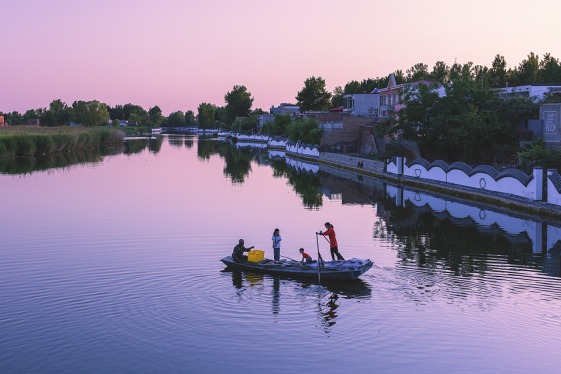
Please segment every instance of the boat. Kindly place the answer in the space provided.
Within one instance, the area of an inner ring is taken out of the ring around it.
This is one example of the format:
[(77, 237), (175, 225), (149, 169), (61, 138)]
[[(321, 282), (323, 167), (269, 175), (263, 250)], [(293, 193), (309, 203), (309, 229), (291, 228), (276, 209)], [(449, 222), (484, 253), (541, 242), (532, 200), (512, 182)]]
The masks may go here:
[[(318, 278), (318, 262), (310, 263), (303, 263), (293, 260), (282, 260), (279, 262), (275, 262), (269, 259), (264, 259), (258, 262), (251, 262), (251, 261), (240, 263), (233, 261), (231, 255), (220, 259), (229, 269), (236, 270), (240, 270), (245, 272), (264, 273), (289, 277), (300, 278)], [(372, 267), (373, 263), (368, 259), (358, 259), (355, 258), (348, 260), (324, 261), (320, 267), (319, 272), (321, 280), (343, 280), (348, 281), (357, 279)]]

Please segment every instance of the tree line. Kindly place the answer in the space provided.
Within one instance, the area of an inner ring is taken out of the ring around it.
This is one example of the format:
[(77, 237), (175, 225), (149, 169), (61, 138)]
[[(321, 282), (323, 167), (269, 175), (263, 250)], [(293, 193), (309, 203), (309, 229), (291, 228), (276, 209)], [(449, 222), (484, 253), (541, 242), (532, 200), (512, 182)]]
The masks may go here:
[[(254, 98), (244, 85), (236, 85), (224, 95), (224, 106), (204, 102), (198, 105), (197, 114), (190, 110), (172, 112), (166, 117), (157, 105), (146, 110), (139, 105), (129, 104), (112, 106), (96, 101), (76, 101), (69, 106), (60, 99), (52, 101), (48, 108), (31, 109), (22, 114), (14, 112), (4, 114), (6, 121), (14, 125), (23, 124), (32, 119), (39, 119), (42, 126), (64, 125), (74, 122), (88, 126), (92, 126), (125, 120), (131, 125), (154, 127), (166, 126), (171, 127), (197, 126), (201, 128), (217, 128), (230, 131), (246, 133), (257, 131), (258, 116), (266, 112), (261, 109), (252, 109)], [(397, 70), (393, 72), (397, 84), (423, 80), (450, 87), (464, 82), (471, 83), (485, 90), (501, 87), (541, 83), (546, 84), (557, 83), (561, 84), (561, 65), (558, 59), (547, 53), (541, 58), (532, 52), (516, 66), (508, 67), (505, 58), (499, 54), (495, 56), (490, 67), (475, 65), (471, 62), (462, 64), (454, 62), (451, 66), (439, 60), (431, 69), (425, 63), (417, 63), (405, 71)], [(353, 80), (342, 86), (337, 86), (332, 93), (327, 90), (325, 80), (321, 77), (313, 76), (305, 80), (303, 88), (295, 95), (296, 105), (300, 106), (301, 111), (322, 111), (343, 105), (343, 96), (348, 94), (367, 93), (387, 86), (388, 77), (367, 78), (360, 81)], [(318, 138), (317, 124), (303, 120), (294, 120), (281, 117), (272, 124), (264, 127), (266, 133), (275, 135), (298, 136), (307, 140), (314, 140)], [(513, 106), (521, 106), (518, 111), (493, 105), (478, 109), (487, 111), (500, 110), (507, 116), (532, 116), (537, 108), (529, 103), (523, 102)], [(459, 97), (451, 90), (449, 99), (443, 101), (451, 105), (453, 96), (458, 110), (462, 109), (461, 100), (467, 100), (467, 97)], [(402, 132), (408, 134), (405, 122), (401, 121)], [(402, 118), (415, 118), (414, 113), (405, 114)], [(456, 117), (459, 123), (464, 123), (465, 118)], [(301, 127), (310, 130), (302, 134)], [(546, 100), (558, 100), (554, 96)], [(463, 128), (464, 133), (470, 128)]]

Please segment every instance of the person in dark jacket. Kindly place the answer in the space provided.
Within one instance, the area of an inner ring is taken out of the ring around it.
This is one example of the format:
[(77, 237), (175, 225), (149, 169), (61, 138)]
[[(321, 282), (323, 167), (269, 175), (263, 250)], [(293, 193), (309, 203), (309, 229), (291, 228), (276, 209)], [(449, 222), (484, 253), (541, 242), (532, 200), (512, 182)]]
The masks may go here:
[(245, 252), (249, 252), (252, 248), (253, 250), (254, 246), (247, 248), (244, 245), (244, 240), (240, 238), (239, 243), (239, 244), (234, 247), (232, 254), (232, 259), (236, 262), (240, 263), (241, 262), (246, 262), (248, 261), (248, 257), (243, 253)]

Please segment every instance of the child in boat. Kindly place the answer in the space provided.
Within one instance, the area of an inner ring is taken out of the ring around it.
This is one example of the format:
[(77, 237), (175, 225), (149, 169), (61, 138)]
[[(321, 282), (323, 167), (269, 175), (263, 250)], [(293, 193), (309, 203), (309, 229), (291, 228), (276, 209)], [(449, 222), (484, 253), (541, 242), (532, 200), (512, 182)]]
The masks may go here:
[(281, 240), (280, 231), (277, 227), (273, 233), (272, 240), (273, 244), (272, 244), (274, 252), (274, 261), (276, 262), (280, 262), (280, 244)]
[(302, 258), (301, 262), (312, 263), (312, 257), (308, 254), (305, 252), (303, 248), (300, 248), (299, 251), (302, 256)]

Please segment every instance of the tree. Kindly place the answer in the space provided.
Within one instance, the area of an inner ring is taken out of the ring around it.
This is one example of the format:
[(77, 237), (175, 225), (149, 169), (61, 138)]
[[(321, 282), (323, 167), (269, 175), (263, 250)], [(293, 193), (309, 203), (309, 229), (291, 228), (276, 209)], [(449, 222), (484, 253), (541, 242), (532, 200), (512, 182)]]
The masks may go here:
[(168, 117), (166, 122), (166, 126), (173, 127), (183, 127), (185, 124), (185, 117), (183, 112), (181, 111), (175, 111), (177, 112), (172, 112)]
[(422, 63), (418, 63), (416, 64), (406, 71), (407, 73), (407, 81), (412, 82), (418, 81), (421, 80), (426, 80), (430, 79), (430, 75), (428, 71), (428, 65)]
[(330, 103), (331, 93), (326, 91), (324, 78), (313, 76), (305, 80), (303, 89), (299, 91), (296, 97), (297, 103), (300, 107), (302, 111), (323, 110), (328, 110)]
[(489, 70), (489, 80), (491, 87), (496, 88), (501, 87), (505, 87), (507, 82), (507, 71), (506, 67), (507, 65), (506, 61), (504, 57), (497, 54), (492, 62), (492, 66)]
[(294, 142), (299, 141), (305, 144), (319, 144), (321, 139), (321, 130), (318, 123), (315, 119), (307, 118), (300, 118), (289, 123), (286, 129), (286, 133), (289, 139)]
[(521, 84), (533, 84), (538, 81), (539, 71), (540, 67), (539, 56), (531, 52), (528, 56), (526, 60), (524, 60), (519, 64), (518, 71), (518, 82)]
[(215, 119), (214, 118), (216, 106), (212, 104), (208, 103), (201, 103), (198, 108), (198, 118), (199, 128), (205, 129), (210, 128), (214, 126)]
[(196, 123), (196, 119), (193, 111), (191, 110), (187, 110), (185, 113), (185, 123), (187, 127), (194, 126)]
[(215, 106), (214, 116), (215, 122), (221, 130), (222, 129), (227, 130), (231, 130), (232, 126), (233, 125), (228, 123), (228, 115), (226, 111), (225, 107), (219, 107)]
[(347, 83), (344, 88), (344, 94), (357, 94), (364, 93), (362, 89), (363, 89), (361, 85), (358, 81), (353, 80), (353, 81)]
[(90, 127), (109, 123), (109, 113), (105, 104), (101, 103), (95, 100), (93, 101), (75, 101), (72, 105), (74, 112), (74, 120), (84, 126)]
[(247, 117), (250, 113), (254, 98), (251, 97), (251, 93), (247, 91), (246, 87), (242, 85), (242, 86), (235, 85), (231, 91), (227, 93), (224, 97), (226, 103), (225, 108), (227, 113), (228, 119), (228, 124), (232, 124), (237, 117)]
[(344, 102), (343, 98), (344, 92), (341, 86), (336, 86), (332, 94), (331, 101), (331, 107), (334, 108), (339, 107), (344, 105)]
[(561, 80), (561, 67), (560, 63), (558, 59), (553, 57), (549, 53), (545, 53), (540, 63), (539, 78), (540, 82), (545, 83), (559, 83)]
[(432, 71), (430, 75), (431, 80), (438, 83), (443, 84), (447, 83), (449, 79), (449, 69), (447, 65), (442, 61), (437, 61), (434, 66)]
[(274, 122), (265, 123), (261, 129), (262, 133), (274, 136), (281, 136), (286, 135), (286, 130), (291, 121), (291, 117), (289, 114), (283, 115), (280, 114), (275, 116)]
[(123, 115), (125, 116), (122, 118), (128, 121), (130, 119), (130, 115), (135, 112), (138, 113), (142, 113), (146, 111), (140, 106), (129, 103), (123, 106)]
[[(502, 102), (498, 97), (498, 93), (490, 88), (483, 86), (465, 76), (460, 75), (454, 83), (445, 87), (446, 96), (440, 98), (436, 92), (436, 86), (430, 85), (418, 85), (406, 91), (403, 99), (406, 107), (399, 112), (398, 124), (390, 130), (393, 134), (401, 134), (403, 138), (417, 141), (424, 156), (429, 159), (441, 158), (448, 162), (459, 161), (470, 162), (479, 162), (492, 160), (498, 157), (506, 158), (505, 150), (514, 150), (516, 139), (512, 128), (506, 118), (500, 115)], [(457, 69), (460, 74), (463, 69)]]
[(149, 109), (148, 113), (149, 117), (149, 122), (151, 126), (156, 127), (160, 127), (162, 123), (163, 123), (165, 119), (160, 108), (157, 105)]

